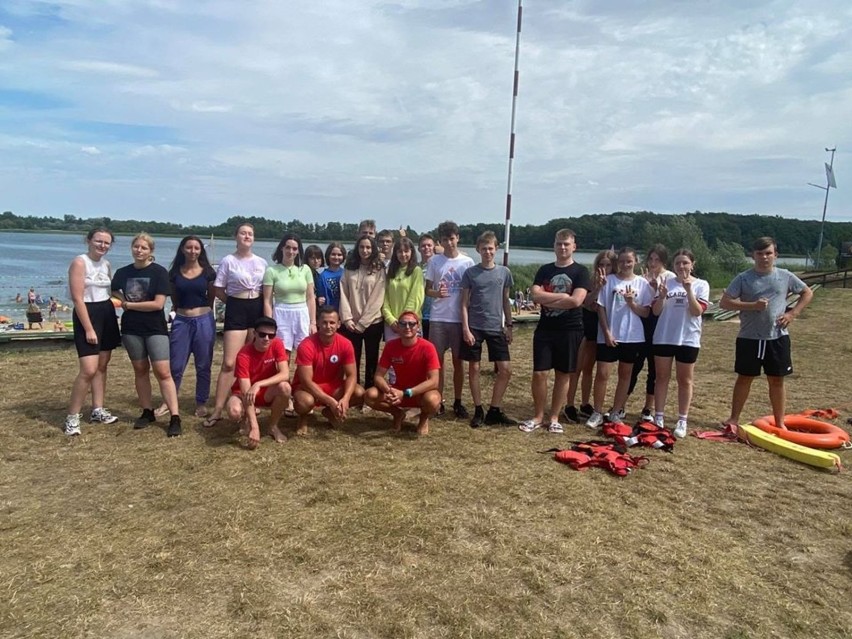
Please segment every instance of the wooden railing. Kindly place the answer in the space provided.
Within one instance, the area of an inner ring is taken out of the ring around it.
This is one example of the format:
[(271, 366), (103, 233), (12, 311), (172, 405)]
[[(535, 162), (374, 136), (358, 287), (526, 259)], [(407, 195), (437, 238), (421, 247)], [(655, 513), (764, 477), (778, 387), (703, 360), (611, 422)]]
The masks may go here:
[(840, 269), (840, 270), (801, 275), (800, 279), (810, 286), (817, 284), (824, 286), (837, 286), (845, 288), (852, 284), (852, 275), (849, 274), (852, 269)]

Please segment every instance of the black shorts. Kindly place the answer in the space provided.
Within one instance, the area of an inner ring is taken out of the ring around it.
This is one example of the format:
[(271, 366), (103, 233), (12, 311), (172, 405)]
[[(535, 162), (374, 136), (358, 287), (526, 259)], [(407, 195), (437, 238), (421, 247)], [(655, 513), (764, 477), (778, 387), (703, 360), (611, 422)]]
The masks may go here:
[(754, 377), (761, 375), (761, 368), (766, 375), (776, 377), (782, 377), (792, 373), (791, 345), (789, 335), (785, 335), (773, 340), (759, 340), (743, 338), (736, 338), (736, 351), (735, 372), (741, 375)]
[(470, 328), (471, 332), (475, 338), (475, 342), (472, 346), (463, 341), (460, 353), (460, 359), (471, 362), (472, 361), (478, 362), (481, 361), (483, 341), (487, 344), (488, 350), (488, 361), (492, 362), (505, 361), (510, 361), (510, 355), (509, 346), (505, 334), (501, 331), (496, 333), (486, 332), (478, 329)]
[(430, 320), (428, 319), (422, 319), (421, 322), (422, 337), (428, 340), (429, 336)]
[(263, 314), (263, 297), (249, 299), (245, 299), (232, 297), (227, 297), (225, 312), (224, 327), (225, 331), (253, 329), (255, 323)]
[(74, 339), (78, 357), (83, 357), (97, 355), (101, 352), (114, 350), (122, 343), (115, 308), (111, 300), (106, 300), (101, 302), (89, 302), (85, 303), (91, 323), (98, 337), (98, 342), (94, 344), (87, 343), (85, 332), (75, 310), (72, 315)]
[(551, 331), (538, 329), (534, 332), (533, 343), (533, 371), (545, 371), (553, 369), (560, 373), (573, 373), (577, 370), (579, 347), (584, 334), (581, 330), (557, 331)]
[(673, 358), (679, 363), (694, 364), (697, 360), (700, 348), (691, 346), (679, 345), (656, 344), (652, 346), (654, 356), (660, 357)]
[(596, 353), (596, 362), (612, 363), (617, 361), (623, 363), (635, 363), (645, 351), (646, 347), (645, 342), (638, 342), (634, 343), (619, 343), (615, 346), (611, 347), (603, 343), (598, 343)]
[(598, 314), (585, 308), (582, 309), (583, 331), (583, 335), (585, 339), (591, 342), (596, 342), (597, 338), (599, 322)]

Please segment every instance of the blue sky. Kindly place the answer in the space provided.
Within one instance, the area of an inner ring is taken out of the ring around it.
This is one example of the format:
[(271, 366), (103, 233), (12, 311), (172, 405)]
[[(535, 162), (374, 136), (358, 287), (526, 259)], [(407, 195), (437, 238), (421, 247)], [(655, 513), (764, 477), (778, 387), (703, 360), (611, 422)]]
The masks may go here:
[[(239, 214), (328, 222), (376, 218), (380, 226), (407, 224), (422, 230), (448, 218), (467, 223), (503, 220), (507, 172), (507, 154), (517, 1), (511, 0), (324, 0), (312, 3), (281, 0), (4, 0), (0, 8), (0, 209), (27, 215), (76, 215), (215, 223)], [(821, 216), (823, 193), (806, 182), (825, 183), (826, 146), (838, 146), (835, 169), (839, 189), (830, 191), (829, 219), (852, 221), (852, 63), (852, 5), (847, 0), (803, 1), (528, 1), (524, 5), (514, 189), (513, 221), (538, 224), (557, 217), (636, 210), (676, 213), (695, 210), (769, 214), (815, 220)]]

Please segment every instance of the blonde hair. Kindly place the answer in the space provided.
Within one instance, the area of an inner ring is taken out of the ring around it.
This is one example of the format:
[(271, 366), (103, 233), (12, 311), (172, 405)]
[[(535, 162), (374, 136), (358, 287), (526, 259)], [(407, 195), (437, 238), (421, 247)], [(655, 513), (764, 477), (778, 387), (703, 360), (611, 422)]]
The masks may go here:
[(148, 246), (151, 251), (151, 254), (148, 259), (149, 264), (155, 261), (154, 249), (155, 251), (155, 242), (153, 238), (146, 232), (140, 232), (134, 236), (131, 242), (131, 248), (135, 244), (137, 240), (143, 240)]

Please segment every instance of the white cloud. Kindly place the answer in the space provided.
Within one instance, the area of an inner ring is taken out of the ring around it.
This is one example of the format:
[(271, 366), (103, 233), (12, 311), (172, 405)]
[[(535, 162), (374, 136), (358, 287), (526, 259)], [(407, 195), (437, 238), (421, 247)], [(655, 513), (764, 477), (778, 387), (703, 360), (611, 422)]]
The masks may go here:
[(73, 60), (59, 63), (59, 67), (66, 70), (87, 73), (122, 76), (126, 76), (136, 78), (154, 78), (158, 76), (157, 70), (135, 65), (112, 62), (92, 60)]
[(95, 146), (84, 146), (80, 148), (80, 152), (85, 154), (94, 156), (101, 155), (101, 151)]

